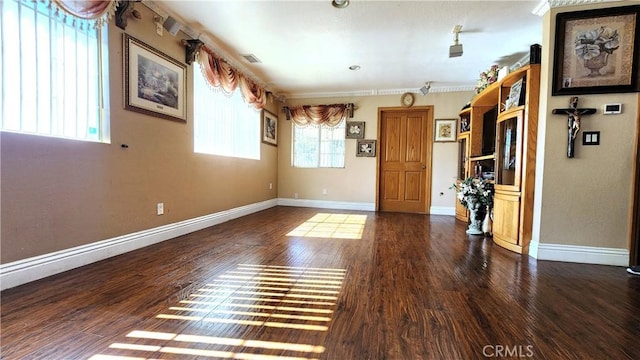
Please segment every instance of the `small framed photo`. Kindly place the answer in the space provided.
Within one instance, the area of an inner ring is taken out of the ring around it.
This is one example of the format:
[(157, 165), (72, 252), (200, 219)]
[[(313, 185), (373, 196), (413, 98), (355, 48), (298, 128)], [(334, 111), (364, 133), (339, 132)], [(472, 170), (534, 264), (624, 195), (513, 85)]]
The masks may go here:
[(525, 93), (526, 90), (523, 88), (525, 87), (524, 78), (521, 78), (515, 83), (511, 86), (510, 91), (508, 97), (506, 101), (505, 110), (508, 110), (512, 108), (517, 106), (524, 105)]
[(365, 131), (365, 122), (349, 121), (346, 124), (346, 138), (349, 139), (364, 139)]
[(182, 122), (186, 122), (187, 118), (186, 111), (186, 65), (170, 57), (156, 49), (124, 33), (124, 79), (125, 109), (164, 119)]
[(278, 126), (277, 128), (278, 118), (274, 114), (268, 111), (263, 109), (262, 114), (262, 142), (270, 145), (277, 146), (277, 132)]
[(357, 140), (356, 155), (358, 157), (375, 157), (376, 155), (376, 140)]
[(457, 119), (435, 119), (435, 142), (452, 142), (456, 141), (457, 132), (456, 131), (457, 123)]

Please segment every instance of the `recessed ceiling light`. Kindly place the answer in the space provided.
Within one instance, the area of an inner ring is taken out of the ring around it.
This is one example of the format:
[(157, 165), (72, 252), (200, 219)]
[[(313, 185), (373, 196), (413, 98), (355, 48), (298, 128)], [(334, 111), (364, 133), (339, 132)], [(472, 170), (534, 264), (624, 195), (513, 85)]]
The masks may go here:
[(349, 70), (357, 71), (358, 70), (361, 68), (359, 65), (351, 65), (353, 66), (349, 66)]
[(349, 0), (332, 0), (331, 5), (336, 8), (346, 8), (349, 4)]

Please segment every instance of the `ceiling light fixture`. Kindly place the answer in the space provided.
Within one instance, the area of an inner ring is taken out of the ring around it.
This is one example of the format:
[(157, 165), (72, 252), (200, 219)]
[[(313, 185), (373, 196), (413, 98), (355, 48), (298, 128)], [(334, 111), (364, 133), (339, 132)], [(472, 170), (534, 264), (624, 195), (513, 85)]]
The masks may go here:
[(463, 52), (463, 48), (462, 44), (459, 44), (459, 33), (461, 32), (462, 26), (463, 25), (457, 25), (453, 27), (454, 39), (454, 43), (449, 49), (449, 58), (462, 56)]
[(424, 86), (422, 86), (419, 90), (422, 95), (427, 95), (429, 93), (431, 86), (431, 82), (426, 82)]
[(349, 0), (332, 0), (331, 5), (336, 8), (346, 8), (348, 5), (349, 7)]

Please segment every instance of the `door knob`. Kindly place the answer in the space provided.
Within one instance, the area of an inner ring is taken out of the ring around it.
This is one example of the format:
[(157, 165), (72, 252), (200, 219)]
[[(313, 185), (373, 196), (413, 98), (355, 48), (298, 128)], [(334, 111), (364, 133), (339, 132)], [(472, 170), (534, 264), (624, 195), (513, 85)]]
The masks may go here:
[(422, 165), (421, 167), (422, 169), (426, 169), (426, 165)]

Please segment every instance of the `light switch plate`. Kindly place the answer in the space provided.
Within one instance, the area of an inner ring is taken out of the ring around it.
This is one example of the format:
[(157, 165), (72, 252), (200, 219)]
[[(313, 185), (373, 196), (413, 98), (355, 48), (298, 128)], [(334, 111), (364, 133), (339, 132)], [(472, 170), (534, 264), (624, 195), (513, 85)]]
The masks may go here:
[(587, 131), (583, 132), (583, 145), (599, 145), (600, 141), (600, 131)]

